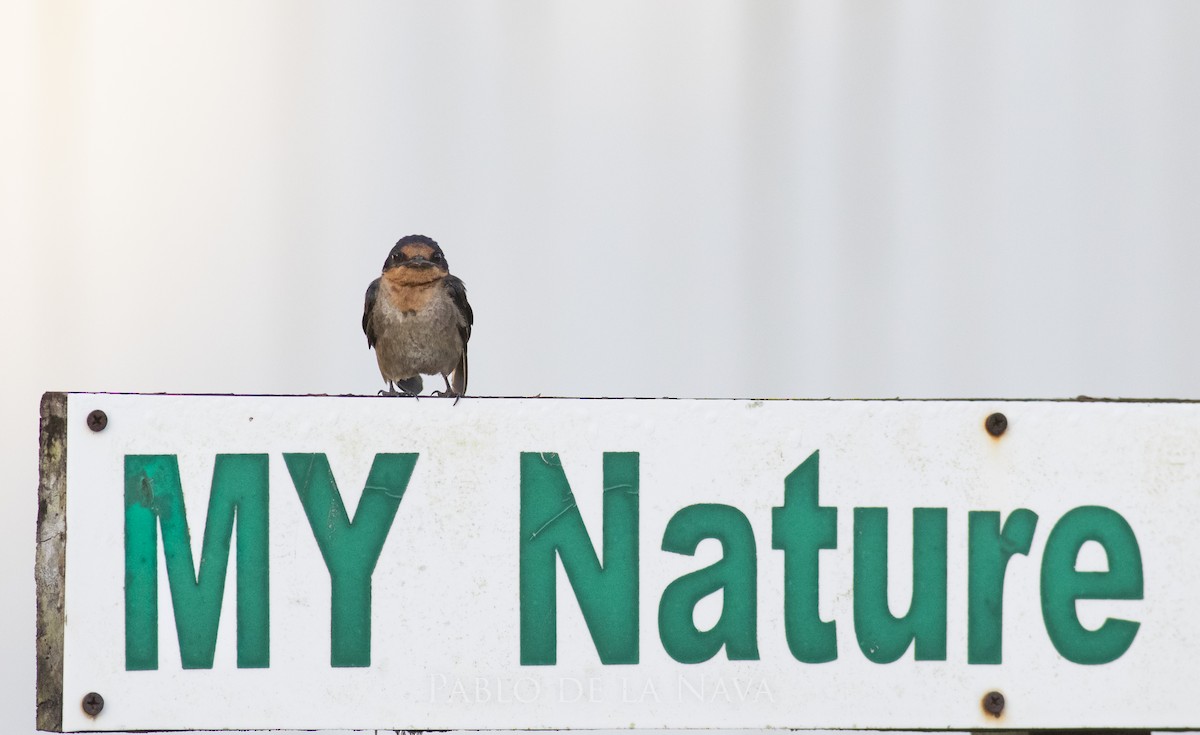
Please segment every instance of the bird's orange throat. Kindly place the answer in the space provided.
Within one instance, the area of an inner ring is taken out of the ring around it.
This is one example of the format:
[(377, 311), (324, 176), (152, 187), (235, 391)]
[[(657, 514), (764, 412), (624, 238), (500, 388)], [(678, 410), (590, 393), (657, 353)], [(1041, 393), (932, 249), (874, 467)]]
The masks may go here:
[(446, 272), (438, 268), (419, 268), (396, 267), (385, 272), (380, 279), (386, 297), (396, 308), (403, 312), (412, 312), (419, 311), (427, 305), (434, 295), (434, 287), (446, 276)]

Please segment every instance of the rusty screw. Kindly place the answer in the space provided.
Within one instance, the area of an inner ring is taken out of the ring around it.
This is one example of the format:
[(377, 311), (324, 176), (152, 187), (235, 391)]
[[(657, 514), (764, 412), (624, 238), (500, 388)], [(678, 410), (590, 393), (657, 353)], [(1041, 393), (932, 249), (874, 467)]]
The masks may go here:
[(102, 696), (95, 692), (90, 692), (84, 698), (82, 702), (83, 711), (88, 715), (95, 718), (104, 708), (104, 700)]
[(986, 694), (982, 701), (982, 706), (985, 711), (994, 717), (999, 718), (1003, 711), (1005, 706), (1005, 698), (999, 691), (991, 691)]
[(1002, 413), (997, 412), (989, 415), (985, 421), (985, 427), (988, 433), (994, 437), (1000, 437), (1006, 431), (1008, 424), (1006, 416)]
[(107, 425), (107, 414), (103, 411), (98, 409), (90, 412), (87, 417), (87, 426), (94, 432), (99, 432), (104, 430)]

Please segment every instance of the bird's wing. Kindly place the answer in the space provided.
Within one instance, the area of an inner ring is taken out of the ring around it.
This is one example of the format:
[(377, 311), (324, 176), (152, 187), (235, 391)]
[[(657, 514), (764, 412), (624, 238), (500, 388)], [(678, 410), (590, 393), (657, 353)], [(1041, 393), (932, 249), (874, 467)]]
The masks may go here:
[(380, 279), (377, 278), (369, 284), (365, 297), (364, 311), (362, 321), (363, 330), (367, 338), (369, 348), (373, 347), (377, 340), (377, 336), (374, 328), (373, 319), (374, 308), (379, 289)]
[(449, 274), (444, 280), (445, 286), (452, 300), (463, 319), (459, 325), (459, 333), (462, 340), (463, 350), (458, 362), (453, 372), (452, 390), (458, 395), (464, 395), (467, 385), (468, 369), (467, 346), (471, 333), (473, 322), (473, 311), (467, 299), (465, 286), (460, 279)]

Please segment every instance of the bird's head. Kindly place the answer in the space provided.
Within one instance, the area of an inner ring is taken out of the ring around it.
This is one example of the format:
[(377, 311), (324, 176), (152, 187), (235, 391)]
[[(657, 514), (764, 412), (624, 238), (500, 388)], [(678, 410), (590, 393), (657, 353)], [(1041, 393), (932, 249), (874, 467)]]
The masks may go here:
[(448, 265), (443, 253), (437, 242), (430, 238), (422, 235), (410, 235), (400, 239), (392, 249), (386, 259), (382, 269), (384, 273), (396, 268), (410, 269), (416, 271), (422, 271), (432, 269), (444, 276), (448, 271)]

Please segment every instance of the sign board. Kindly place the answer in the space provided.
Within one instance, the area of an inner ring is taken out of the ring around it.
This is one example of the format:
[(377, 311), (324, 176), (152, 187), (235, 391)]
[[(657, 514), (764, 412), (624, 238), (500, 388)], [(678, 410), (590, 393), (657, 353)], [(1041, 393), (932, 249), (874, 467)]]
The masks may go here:
[(64, 730), (789, 728), (978, 729), (1089, 728), (1193, 729), (1200, 726), (1200, 631), (1200, 404), (1178, 402), (673, 400), (300, 397), (47, 394), (43, 407), (43, 471), (39, 539), (39, 727)]

